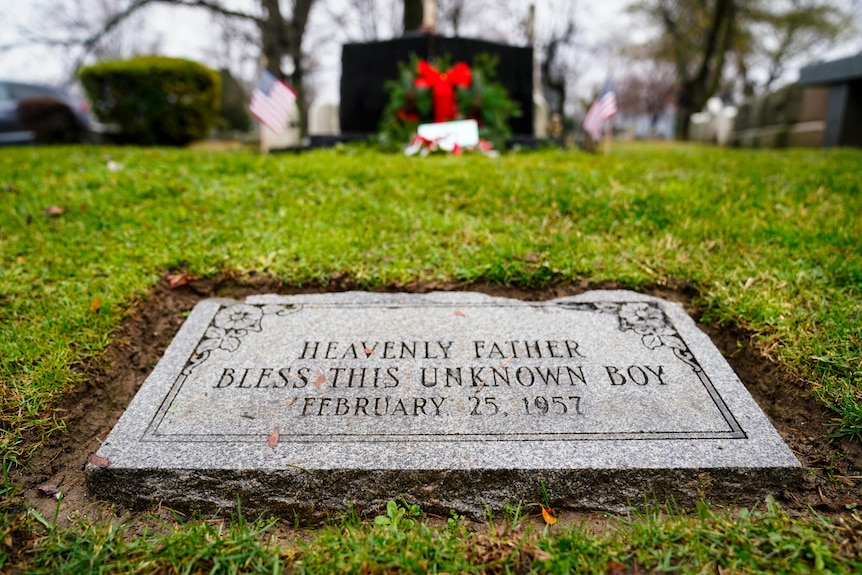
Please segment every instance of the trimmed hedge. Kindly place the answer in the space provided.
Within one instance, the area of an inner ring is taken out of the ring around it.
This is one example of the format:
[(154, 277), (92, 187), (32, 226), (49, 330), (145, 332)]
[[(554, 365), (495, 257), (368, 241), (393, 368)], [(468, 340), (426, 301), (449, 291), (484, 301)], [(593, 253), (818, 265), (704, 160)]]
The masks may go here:
[(221, 92), (219, 73), (190, 60), (155, 56), (146, 56), (119, 61), (107, 61), (82, 69), (79, 76), (92, 104), (94, 113), (104, 123), (117, 125), (119, 129), (117, 138), (120, 142), (144, 145), (184, 145), (194, 140), (204, 138), (217, 122)]

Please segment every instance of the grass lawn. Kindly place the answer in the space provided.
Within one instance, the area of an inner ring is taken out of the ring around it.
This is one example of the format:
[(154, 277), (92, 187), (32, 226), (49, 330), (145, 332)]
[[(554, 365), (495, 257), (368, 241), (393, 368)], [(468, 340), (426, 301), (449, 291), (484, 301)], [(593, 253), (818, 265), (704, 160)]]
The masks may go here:
[(862, 152), (855, 150), (750, 151), (671, 145), (624, 145), (605, 156), (553, 151), (507, 155), (495, 160), (482, 157), (406, 158), (354, 147), (295, 155), (263, 156), (248, 152), (85, 147), (0, 150), (0, 405), (5, 501), (0, 528), (0, 571), (22, 561), (34, 572), (68, 571), (203, 572), (213, 567), (271, 572), (286, 570), (375, 572), (388, 568), (421, 571), (517, 570), (622, 572), (626, 569), (725, 569), (807, 572), (815, 568), (849, 571), (860, 568), (861, 521), (852, 513), (833, 521), (812, 515), (794, 520), (770, 501), (757, 511), (718, 512), (704, 507), (691, 514), (650, 510), (595, 536), (577, 527), (525, 535), (503, 518), (504, 528), (469, 531), (458, 517), (438, 525), (404, 518), (374, 527), (349, 516), (295, 544), (269, 541), (270, 523), (157, 520), (140, 516), (126, 523), (88, 520), (71, 529), (53, 528), (50, 520), (21, 508), (10, 472), (26, 463), (48, 436), (63, 433), (63, 420), (51, 408), (82, 381), (81, 362), (98, 360), (122, 321), (165, 273), (185, 270), (197, 277), (264, 273), (295, 286), (324, 285), (336, 276), (368, 289), (434, 282), (513, 284), (526, 288), (566, 282), (613, 283), (634, 290), (671, 284), (690, 286), (706, 322), (739, 326), (756, 334), (758, 349), (804, 382), (812, 398), (834, 411), (836, 434), (862, 436)]

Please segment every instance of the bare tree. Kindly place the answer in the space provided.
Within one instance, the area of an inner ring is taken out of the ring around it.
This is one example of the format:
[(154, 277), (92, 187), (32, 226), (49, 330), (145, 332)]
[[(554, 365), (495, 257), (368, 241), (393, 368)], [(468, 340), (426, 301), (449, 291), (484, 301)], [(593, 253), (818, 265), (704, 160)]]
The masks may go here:
[(541, 69), (543, 89), (551, 111), (564, 117), (568, 93), (568, 88), (572, 83), (575, 70), (575, 55), (573, 51), (576, 32), (574, 8), (574, 3), (568, 2), (565, 11), (557, 12), (561, 8), (555, 0), (550, 7), (550, 13), (561, 16), (553, 18), (545, 24), (544, 29), (537, 38), (541, 43), (542, 50)]
[[(255, 0), (249, 3), (250, 10), (237, 9), (224, 0), (112, 0), (112, 13), (97, 26), (79, 28), (80, 33), (62, 36), (44, 36), (41, 43), (79, 47), (80, 55), (76, 67), (80, 66), (86, 57), (91, 56), (115, 30), (143, 9), (156, 4), (163, 4), (172, 6), (198, 8), (225, 18), (248, 23), (256, 29), (258, 45), (266, 67), (277, 76), (288, 78), (297, 93), (298, 104), (301, 111), (300, 124), (302, 133), (307, 134), (307, 117), (308, 101), (305, 84), (307, 64), (302, 48), (310, 13), (315, 0)], [(61, 3), (56, 0), (47, 5), (55, 9)], [(282, 10), (283, 3), (287, 10)]]
[(578, 52), (584, 48), (578, 42), (578, 31), (576, 25), (576, 3), (569, 0), (547, 0), (540, 3), (542, 17), (537, 17), (535, 22), (531, 21), (529, 4), (519, 1), (511, 2), (500, 8), (503, 12), (498, 18), (509, 31), (507, 35), (510, 42), (527, 44), (532, 43), (541, 73), (542, 88), (551, 112), (565, 118), (565, 110), (571, 96), (571, 90), (578, 65)]
[(363, 39), (367, 40), (371, 40), (379, 38), (379, 5), (377, 0), (350, 0), (349, 2), (352, 6), (356, 15), (362, 35)]
[(754, 92), (751, 69), (755, 65), (767, 71), (761, 89), (770, 86), (783, 74), (785, 62), (796, 55), (810, 52), (815, 43), (827, 42), (847, 25), (836, 0), (788, 0), (779, 2), (763, 0), (642, 0), (633, 6), (633, 11), (644, 14), (661, 32), (649, 45), (655, 58), (670, 62), (675, 66), (678, 88), (676, 100), (676, 130), (678, 138), (687, 140), (691, 113), (700, 111), (724, 80), (728, 62), (735, 64), (746, 93)]
[(257, 44), (257, 28), (250, 23), (232, 18), (216, 13), (212, 13), (209, 17), (217, 39), (204, 50), (209, 61), (215, 62), (219, 69), (232, 71), (241, 70), (257, 63), (259, 56), (259, 48)]
[(327, 36), (332, 42), (355, 41), (372, 41), (391, 37), (402, 32), (402, 24), (403, 0), (342, 0), (334, 2), (324, 0), (323, 6), (326, 16), (326, 23), (318, 22), (318, 28), (325, 27), (325, 30), (316, 30)]
[(423, 0), (403, 0), (403, 30), (406, 32), (420, 29), (423, 21)]
[(480, 0), (439, 0), (438, 9), (438, 30), (442, 33), (448, 33), (456, 37), (460, 35), (462, 25), (465, 19), (470, 17), (470, 12), (467, 10), (468, 6), (472, 8), (474, 15), (477, 10), (481, 10), (485, 7), (476, 5), (485, 3)]
[[(852, 26), (850, 18), (838, 5), (820, 0), (787, 0), (780, 2), (742, 4), (740, 10), (742, 24), (733, 46), (734, 61), (745, 95), (767, 91), (785, 74), (788, 63), (802, 56), (811, 57), (819, 48), (828, 46)], [(752, 77), (751, 71), (754, 67), (762, 70), (764, 79), (759, 82)], [(853, 6), (844, 6), (847, 10)]]
[(677, 89), (674, 71), (672, 66), (662, 61), (643, 59), (635, 62), (615, 83), (619, 112), (630, 116), (647, 115), (650, 119), (650, 127), (654, 130), (660, 116), (674, 103)]
[(662, 33), (652, 46), (655, 56), (674, 63), (678, 87), (676, 102), (676, 129), (677, 137), (684, 140), (688, 139), (691, 114), (702, 109), (709, 97), (715, 93), (722, 76), (727, 55), (736, 31), (737, 0), (646, 0), (636, 4), (633, 9), (647, 16), (660, 26)]
[(62, 2), (53, 0), (35, 5), (34, 10), (41, 15), (36, 26), (24, 24), (18, 27), (21, 39), (9, 45), (9, 49), (38, 45), (64, 49), (57, 54), (66, 62), (73, 74), (67, 79), (70, 83), (81, 63), (83, 51), (77, 50), (86, 35), (110, 25), (110, 29), (95, 43), (88, 47), (86, 54), (98, 60), (126, 58), (137, 55), (157, 53), (161, 45), (162, 38), (148, 30), (146, 19), (139, 13), (132, 13), (120, 23), (111, 23), (116, 13), (124, 9), (127, 0), (66, 0)]

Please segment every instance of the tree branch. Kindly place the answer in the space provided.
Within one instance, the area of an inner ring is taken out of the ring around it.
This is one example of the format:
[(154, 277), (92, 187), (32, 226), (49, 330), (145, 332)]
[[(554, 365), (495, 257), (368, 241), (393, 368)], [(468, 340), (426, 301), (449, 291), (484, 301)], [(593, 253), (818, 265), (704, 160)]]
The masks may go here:
[(674, 58), (678, 79), (687, 78), (688, 74), (687, 62), (683, 48), (682, 36), (679, 29), (677, 22), (668, 6), (661, 4), (658, 8), (663, 22), (667, 31), (673, 39)]
[(720, 59), (724, 57), (720, 52), (726, 47), (725, 40), (732, 36), (732, 30), (733, 0), (716, 0), (715, 8), (702, 55), (702, 58), (694, 81), (699, 85), (705, 85), (709, 82), (710, 64), (714, 56)]
[(156, 2), (170, 3), (187, 6), (204, 8), (222, 15), (234, 18), (244, 19), (260, 25), (263, 21), (260, 17), (247, 13), (226, 8), (219, 2), (214, 2), (210, 0), (152, 0)]
[(209, 0), (133, 0), (126, 8), (112, 15), (102, 27), (96, 32), (82, 41), (71, 40), (59, 41), (47, 41), (42, 43), (50, 45), (80, 45), (83, 51), (76, 60), (73, 68), (76, 73), (83, 64), (85, 58), (103, 38), (128, 18), (141, 9), (149, 5), (158, 3), (192, 7), (200, 7), (228, 17), (244, 19), (261, 25), (261, 18), (244, 12), (240, 12), (226, 8), (219, 3)]

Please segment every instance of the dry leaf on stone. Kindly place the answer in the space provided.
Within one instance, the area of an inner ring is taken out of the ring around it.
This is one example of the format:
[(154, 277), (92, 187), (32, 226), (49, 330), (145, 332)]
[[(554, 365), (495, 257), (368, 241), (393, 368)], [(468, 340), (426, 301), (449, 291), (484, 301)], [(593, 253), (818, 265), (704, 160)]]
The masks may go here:
[(42, 215), (51, 216), (58, 216), (63, 214), (67, 212), (68, 208), (62, 206), (56, 205), (52, 205), (42, 211)]
[(326, 380), (326, 378), (324, 374), (320, 374), (315, 380), (313, 383), (317, 389), (321, 389), (324, 384)]
[(96, 455), (95, 453), (90, 453), (87, 459), (88, 463), (101, 468), (106, 468), (110, 466), (110, 462), (108, 458)]
[(466, 317), (466, 314), (465, 314), (459, 310), (455, 310), (454, 313), (455, 316), (462, 317)]
[(185, 270), (183, 270), (177, 274), (165, 274), (164, 278), (167, 282), (171, 290), (188, 284), (198, 278), (190, 274)]
[(541, 512), (543, 519), (547, 525), (554, 525), (557, 521), (557, 520), (552, 509), (548, 507), (541, 506)]
[(274, 449), (278, 445), (279, 439), (279, 428), (275, 428), (273, 432), (269, 435), (267, 441), (267, 445), (270, 449)]

